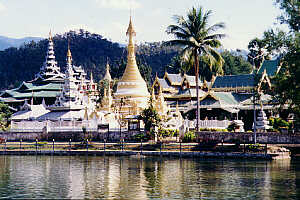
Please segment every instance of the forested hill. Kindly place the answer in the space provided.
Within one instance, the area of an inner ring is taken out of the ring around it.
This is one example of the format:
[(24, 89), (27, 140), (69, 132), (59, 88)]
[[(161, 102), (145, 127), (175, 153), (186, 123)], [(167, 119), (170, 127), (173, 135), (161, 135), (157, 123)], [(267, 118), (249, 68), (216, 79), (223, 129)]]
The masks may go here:
[[(98, 81), (104, 76), (106, 63), (108, 61), (111, 67), (111, 74), (113, 78), (120, 78), (125, 70), (127, 53), (126, 47), (122, 47), (117, 43), (112, 42), (104, 38), (100, 35), (90, 33), (84, 30), (70, 31), (61, 35), (56, 35), (53, 37), (56, 59), (63, 72), (65, 70), (66, 62), (66, 55), (69, 41), (74, 65), (82, 65), (87, 73), (93, 72), (93, 77)], [(0, 90), (16, 87), (23, 81), (28, 81), (33, 79), (36, 73), (38, 73), (45, 60), (48, 44), (48, 39), (38, 41), (25, 44), (19, 48), (9, 48), (0, 52)], [(137, 63), (142, 75), (150, 86), (156, 74), (161, 78), (166, 70), (170, 73), (179, 73), (182, 67), (178, 55), (179, 49), (175, 47), (167, 47), (158, 42), (153, 43), (145, 43), (138, 45), (136, 49)], [(240, 55), (235, 55), (231, 52), (225, 51), (221, 53), (225, 61), (223, 68), (225, 74), (236, 74), (249, 73), (251, 70), (251, 65)], [(194, 74), (194, 70), (192, 66), (187, 74)]]
[[(80, 30), (78, 31), (70, 31), (61, 35), (56, 35), (53, 37), (56, 59), (63, 72), (65, 70), (67, 49), (69, 40), (74, 64), (83, 66), (87, 73), (93, 72), (94, 79), (98, 81), (103, 77), (107, 60), (110, 62), (112, 77), (120, 77), (125, 69), (127, 52), (126, 48), (122, 47), (117, 43), (112, 42), (104, 38), (100, 35), (90, 33), (84, 30)], [(47, 50), (48, 40), (45, 39), (38, 42), (33, 41), (18, 48), (10, 48), (0, 51), (0, 90), (16, 87), (23, 81), (32, 80), (44, 62)], [(149, 83), (157, 71), (160, 74), (164, 72), (165, 67), (170, 63), (172, 58), (177, 54), (176, 48), (162, 47), (160, 43), (148, 43), (140, 45), (137, 49), (137, 61), (140, 68), (141, 72)]]

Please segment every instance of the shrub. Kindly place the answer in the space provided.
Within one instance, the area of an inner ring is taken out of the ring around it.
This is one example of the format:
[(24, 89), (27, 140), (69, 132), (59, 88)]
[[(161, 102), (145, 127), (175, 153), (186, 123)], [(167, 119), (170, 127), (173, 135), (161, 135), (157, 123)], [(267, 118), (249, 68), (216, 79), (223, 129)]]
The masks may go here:
[(195, 141), (195, 133), (192, 131), (188, 131), (190, 132), (185, 133), (184, 137), (182, 141), (185, 142), (190, 142)]
[(228, 132), (228, 130), (227, 129), (223, 129), (211, 128), (201, 128), (198, 130), (202, 131), (206, 131), (217, 132)]
[(286, 128), (291, 129), (292, 127), (292, 123), (290, 122), (288, 122), (284, 120), (281, 118), (270, 118), (269, 121), (270, 126), (272, 126), (275, 131), (276, 129), (276, 132), (279, 132), (280, 128)]
[(228, 126), (227, 130), (231, 132), (240, 127), (237, 125), (238, 124), (234, 122), (232, 123)]
[(158, 136), (165, 138), (166, 137), (173, 137), (178, 135), (178, 130), (161, 129), (158, 131)]
[(148, 141), (150, 138), (151, 137), (150, 134), (138, 133), (140, 134), (137, 134), (131, 137), (131, 139), (135, 141), (139, 141), (143, 140), (144, 141)]

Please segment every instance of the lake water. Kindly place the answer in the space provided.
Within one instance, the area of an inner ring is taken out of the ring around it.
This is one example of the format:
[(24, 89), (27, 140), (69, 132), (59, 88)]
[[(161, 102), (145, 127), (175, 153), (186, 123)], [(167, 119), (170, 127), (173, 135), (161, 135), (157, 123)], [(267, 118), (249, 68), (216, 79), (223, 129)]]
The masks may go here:
[(66, 198), (80, 199), (84, 198), (91, 199), (300, 199), (300, 162), (292, 160), (278, 161), (247, 161), (192, 159), (152, 158), (120, 157), (95, 157), (76, 156), (72, 157), (46, 156), (0, 156), (0, 198), (34, 198), (38, 199), (45, 198), (61, 199)]

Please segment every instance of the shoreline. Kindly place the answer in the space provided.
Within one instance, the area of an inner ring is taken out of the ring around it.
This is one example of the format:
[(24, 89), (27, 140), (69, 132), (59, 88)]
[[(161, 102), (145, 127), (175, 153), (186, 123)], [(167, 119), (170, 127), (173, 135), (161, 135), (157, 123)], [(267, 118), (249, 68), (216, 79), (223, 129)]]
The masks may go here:
[(42, 150), (34, 151), (30, 150), (26, 151), (27, 150), (19, 151), (7, 150), (5, 151), (0, 151), (0, 155), (35, 155), (58, 156), (133, 156), (137, 158), (141, 158), (149, 156), (169, 157), (188, 158), (211, 158), (222, 159), (226, 158), (231, 159), (246, 159), (253, 160), (251, 159), (260, 160), (274, 160), (287, 159), (291, 159), (290, 155), (288, 152), (260, 154), (250, 153), (236, 153), (204, 152), (190, 152), (168, 151), (121, 151), (115, 150), (113, 151), (109, 150), (103, 151), (105, 150), (71, 150), (73, 151), (65, 150), (60, 150), (54, 151)]

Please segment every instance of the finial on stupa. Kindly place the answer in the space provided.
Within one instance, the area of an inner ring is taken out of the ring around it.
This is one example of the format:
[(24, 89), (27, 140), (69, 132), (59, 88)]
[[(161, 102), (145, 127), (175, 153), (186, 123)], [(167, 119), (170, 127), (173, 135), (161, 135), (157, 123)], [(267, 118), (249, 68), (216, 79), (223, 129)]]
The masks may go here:
[(67, 66), (72, 66), (72, 55), (70, 49), (70, 43), (68, 40), (68, 45), (67, 58)]
[(49, 35), (49, 41), (52, 41), (52, 33), (50, 28)]
[(130, 19), (128, 28), (126, 34), (127, 36), (131, 37), (132, 36), (136, 36), (136, 33), (133, 27), (132, 22), (132, 18), (130, 14)]

